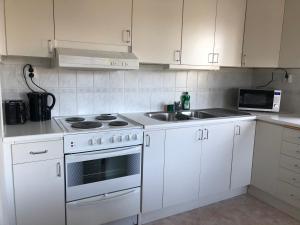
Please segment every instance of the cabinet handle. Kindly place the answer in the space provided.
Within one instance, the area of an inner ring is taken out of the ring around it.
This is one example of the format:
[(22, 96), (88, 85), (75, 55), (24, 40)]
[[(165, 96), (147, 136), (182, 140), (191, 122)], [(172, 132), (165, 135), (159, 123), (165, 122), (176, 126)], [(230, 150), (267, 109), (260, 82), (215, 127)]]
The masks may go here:
[(208, 140), (209, 138), (209, 133), (208, 129), (204, 129), (205, 136), (204, 134), (203, 140)]
[(181, 50), (175, 50), (174, 54), (174, 58), (176, 62), (180, 62), (181, 60)]
[(238, 124), (236, 127), (236, 136), (242, 135), (241, 134), (241, 128)]
[(297, 164), (294, 165), (295, 168), (299, 168), (299, 165)]
[(146, 137), (146, 147), (150, 147), (151, 139), (150, 135), (147, 134)]
[(201, 129), (197, 130), (199, 131), (199, 136), (198, 140), (201, 141), (199, 140), (203, 140), (203, 130)]
[(57, 177), (61, 177), (61, 166), (59, 162), (58, 161), (56, 168), (57, 172), (56, 170), (57, 174)]
[(33, 155), (45, 154), (48, 153), (48, 150), (43, 150), (45, 151), (33, 152), (31, 150), (30, 154)]
[(208, 56), (208, 63), (213, 63), (214, 59), (214, 53), (209, 53)]
[(48, 40), (48, 50), (49, 54), (53, 54), (53, 44), (52, 40)]
[(128, 28), (127, 30), (123, 30), (122, 35), (123, 42), (128, 43), (132, 42), (131, 41), (131, 32)]

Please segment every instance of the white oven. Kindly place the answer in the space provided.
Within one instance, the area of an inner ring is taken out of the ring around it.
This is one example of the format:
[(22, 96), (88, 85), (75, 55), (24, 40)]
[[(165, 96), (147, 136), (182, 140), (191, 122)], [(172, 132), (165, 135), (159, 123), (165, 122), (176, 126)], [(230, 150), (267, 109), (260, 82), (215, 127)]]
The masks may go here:
[(66, 196), (67, 202), (78, 200), (95, 196), (124, 190), (141, 186), (141, 146), (134, 146), (132, 147), (120, 148), (96, 151), (73, 154), (65, 155), (66, 181)]

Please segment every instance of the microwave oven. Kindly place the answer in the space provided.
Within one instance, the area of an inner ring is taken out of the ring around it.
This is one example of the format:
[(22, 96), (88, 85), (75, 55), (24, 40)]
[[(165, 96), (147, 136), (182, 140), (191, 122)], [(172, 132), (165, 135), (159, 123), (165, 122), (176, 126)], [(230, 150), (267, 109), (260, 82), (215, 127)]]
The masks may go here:
[(238, 109), (241, 110), (264, 111), (267, 112), (279, 112), (282, 92), (281, 90), (272, 90), (252, 89), (239, 89), (238, 105)]

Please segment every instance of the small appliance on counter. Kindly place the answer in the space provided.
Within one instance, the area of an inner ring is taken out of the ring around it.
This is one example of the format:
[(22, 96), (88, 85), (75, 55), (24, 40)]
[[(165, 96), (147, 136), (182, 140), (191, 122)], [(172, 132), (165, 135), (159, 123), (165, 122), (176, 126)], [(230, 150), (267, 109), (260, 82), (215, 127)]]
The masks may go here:
[(279, 112), (280, 110), (281, 96), (282, 91), (280, 90), (274, 90), (252, 89), (239, 89), (238, 108), (240, 110), (262, 111), (269, 112)]
[(25, 102), (21, 100), (8, 100), (4, 102), (5, 108), (5, 116), (6, 124), (9, 125), (23, 124), (25, 123), (27, 119), (26, 118), (27, 112)]
[[(53, 108), (55, 104), (56, 100), (55, 96), (51, 93), (48, 92), (44, 89), (38, 85), (37, 85), (33, 79), (34, 75), (34, 70), (32, 66), (33, 65), (27, 64), (23, 67), (23, 73), (24, 79), (28, 88), (32, 91), (26, 94), (29, 100), (29, 106), (30, 120), (33, 121), (43, 121), (50, 120), (51, 118), (51, 111)], [(28, 83), (26, 76), (26, 68), (28, 68), (28, 75), (30, 79), (32, 84), (37, 88), (43, 92), (37, 91), (35, 91)], [(51, 105), (49, 105), (48, 100), (49, 95), (52, 99), (52, 101)]]

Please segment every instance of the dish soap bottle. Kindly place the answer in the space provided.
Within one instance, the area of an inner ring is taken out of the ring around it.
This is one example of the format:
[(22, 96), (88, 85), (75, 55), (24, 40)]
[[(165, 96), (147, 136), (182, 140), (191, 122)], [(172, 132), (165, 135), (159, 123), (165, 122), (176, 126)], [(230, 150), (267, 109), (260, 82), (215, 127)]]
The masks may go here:
[(190, 94), (189, 96), (188, 92), (183, 92), (182, 97), (181, 95), (182, 109), (185, 110), (189, 110), (190, 108)]

